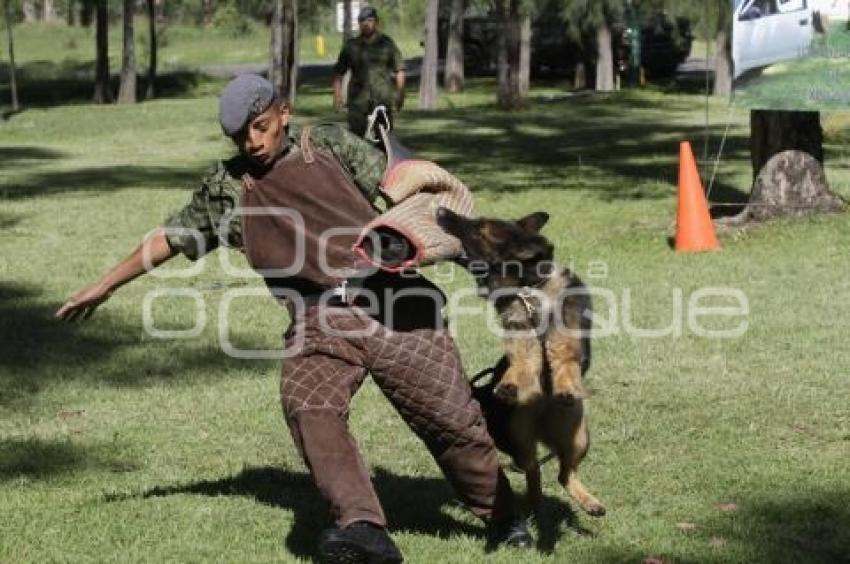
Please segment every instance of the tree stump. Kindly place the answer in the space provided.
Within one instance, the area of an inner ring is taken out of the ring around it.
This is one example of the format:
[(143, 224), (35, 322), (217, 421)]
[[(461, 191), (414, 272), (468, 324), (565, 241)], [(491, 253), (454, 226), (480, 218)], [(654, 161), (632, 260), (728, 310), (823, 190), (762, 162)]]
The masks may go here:
[(840, 197), (830, 192), (824, 169), (819, 160), (806, 152), (795, 150), (787, 150), (776, 154), (768, 160), (755, 179), (748, 204), (742, 212), (736, 216), (719, 222), (726, 225), (734, 225), (754, 221), (764, 221), (786, 216), (803, 216), (844, 211), (846, 204)]

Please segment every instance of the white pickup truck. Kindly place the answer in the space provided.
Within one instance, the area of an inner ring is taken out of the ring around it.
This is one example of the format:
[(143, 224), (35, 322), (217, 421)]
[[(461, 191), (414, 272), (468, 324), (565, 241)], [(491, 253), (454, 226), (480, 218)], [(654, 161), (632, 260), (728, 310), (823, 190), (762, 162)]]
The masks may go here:
[(732, 55), (734, 66), (734, 75), (736, 79), (748, 71), (770, 65), (782, 61), (807, 56), (814, 36), (813, 13), (808, 0), (734, 0)]

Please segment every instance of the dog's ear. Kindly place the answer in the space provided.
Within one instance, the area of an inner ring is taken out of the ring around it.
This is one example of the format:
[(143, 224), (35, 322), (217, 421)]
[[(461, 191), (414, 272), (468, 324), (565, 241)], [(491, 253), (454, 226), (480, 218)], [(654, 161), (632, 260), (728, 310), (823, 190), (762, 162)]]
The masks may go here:
[(436, 222), (443, 230), (452, 235), (458, 237), (461, 229), (461, 221), (462, 217), (447, 208), (440, 206), (436, 212)]
[(540, 211), (541, 212), (536, 212), (524, 217), (516, 222), (519, 227), (530, 233), (538, 233), (548, 221), (549, 217), (548, 213)]

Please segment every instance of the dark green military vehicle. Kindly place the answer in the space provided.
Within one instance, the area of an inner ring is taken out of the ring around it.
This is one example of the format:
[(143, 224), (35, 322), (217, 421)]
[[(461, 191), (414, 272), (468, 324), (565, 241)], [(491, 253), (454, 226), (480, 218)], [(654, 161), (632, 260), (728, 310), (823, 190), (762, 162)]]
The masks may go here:
[[(569, 32), (569, 24), (562, 19), (557, 11), (546, 10), (533, 19), (530, 63), (533, 75), (547, 74), (570, 75), (579, 62), (592, 63), (595, 53), (594, 38), (588, 37), (579, 39)], [(689, 20), (682, 18), (672, 18), (663, 12), (642, 19), (640, 27), (641, 49), (641, 64), (649, 78), (671, 76), (679, 65), (686, 60), (690, 52), (693, 37)], [(494, 74), (496, 69), (498, 42), (501, 31), (498, 18), (492, 15), (465, 16), (463, 37), (465, 68), (467, 73), (474, 75)], [(635, 31), (622, 22), (614, 25), (612, 36), (612, 46), (616, 66), (622, 71), (628, 67), (632, 42), (630, 36)], [(439, 33), (440, 58), (445, 56), (448, 32), (448, 18), (440, 20)]]

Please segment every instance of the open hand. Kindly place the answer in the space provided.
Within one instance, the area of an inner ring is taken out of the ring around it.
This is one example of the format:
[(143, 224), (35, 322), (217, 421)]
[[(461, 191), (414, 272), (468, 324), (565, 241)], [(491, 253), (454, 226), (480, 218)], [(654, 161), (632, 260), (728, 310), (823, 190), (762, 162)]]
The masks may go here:
[(255, 188), (256, 184), (254, 178), (248, 173), (244, 173), (241, 178), (241, 185), (243, 190), (250, 192)]
[(82, 319), (88, 319), (94, 312), (96, 308), (110, 297), (111, 293), (99, 285), (94, 285), (86, 288), (77, 293), (67, 300), (65, 304), (55, 313), (55, 318), (65, 321), (72, 321), (82, 316)]

